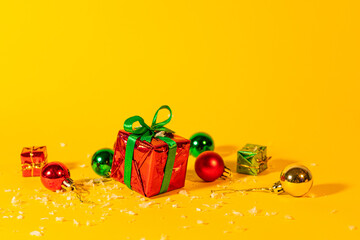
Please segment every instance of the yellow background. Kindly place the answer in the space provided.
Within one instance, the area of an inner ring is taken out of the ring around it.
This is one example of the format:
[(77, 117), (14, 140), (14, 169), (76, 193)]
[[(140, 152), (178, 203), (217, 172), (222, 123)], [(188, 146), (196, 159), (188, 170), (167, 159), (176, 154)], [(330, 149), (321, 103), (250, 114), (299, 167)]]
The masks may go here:
[[(1, 115), (0, 208), (0, 230), (2, 239), (21, 239), (32, 238), (29, 233), (44, 226), (42, 239), (141, 239), (247, 239), (256, 238), (327, 239), (358, 239), (360, 229), (350, 230), (349, 226), (360, 228), (359, 159), (360, 114), (359, 101), (360, 79), (359, 62), (360, 50), (359, 1), (79, 1), (37, 1), (1, 0), (0, 5), (0, 109)], [(271, 156), (270, 168), (258, 177), (235, 174), (233, 182), (220, 180), (213, 183), (202, 183), (193, 172), (194, 157), (189, 159), (189, 169), (185, 188), (191, 196), (178, 195), (176, 191), (154, 198), (155, 204), (143, 209), (138, 207), (142, 200), (126, 188), (117, 191), (126, 199), (111, 200), (111, 209), (96, 207), (93, 215), (86, 214), (86, 207), (73, 200), (77, 207), (59, 209), (54, 216), (48, 214), (56, 208), (51, 203), (45, 205), (31, 198), (37, 194), (47, 195), (58, 203), (69, 202), (63, 194), (52, 193), (43, 188), (38, 178), (21, 178), (20, 153), (23, 146), (44, 145), (48, 147), (49, 161), (61, 161), (69, 165), (73, 180), (96, 176), (89, 166), (88, 155), (103, 147), (111, 147), (126, 117), (141, 115), (147, 122), (151, 122), (154, 111), (163, 104), (171, 105), (174, 120), (168, 126), (184, 137), (189, 137), (196, 131), (206, 131), (214, 137), (217, 149), (223, 156), (226, 164), (235, 171), (236, 151), (248, 142), (267, 145)], [(298, 198), (261, 193), (254, 193), (243, 196), (235, 194), (228, 199), (211, 199), (208, 194), (220, 184), (238, 188), (270, 185), (277, 180), (281, 169), (290, 162), (300, 162), (309, 166), (314, 176), (314, 187), (308, 197)], [(21, 201), (20, 206), (13, 206), (10, 199), (14, 196)], [(221, 208), (213, 209), (203, 205), (220, 202)], [(260, 212), (254, 217), (247, 211), (256, 206)], [(119, 210), (129, 209), (139, 215), (132, 216)], [(64, 216), (64, 222), (55, 222), (55, 216)], [(244, 213), (243, 217), (232, 215), (233, 210)], [(23, 213), (24, 219), (17, 219), (19, 209)], [(90, 226), (85, 225), (88, 218), (95, 222)], [(276, 216), (266, 216), (266, 212), (277, 212)], [(77, 228), (73, 223), (74, 218), (81, 224)], [(165, 203), (169, 196), (174, 202)], [(109, 215), (99, 219), (107, 210)], [(192, 195), (202, 198), (190, 200)], [(208, 224), (197, 224), (198, 219)], [(293, 220), (285, 219), (288, 214)]]

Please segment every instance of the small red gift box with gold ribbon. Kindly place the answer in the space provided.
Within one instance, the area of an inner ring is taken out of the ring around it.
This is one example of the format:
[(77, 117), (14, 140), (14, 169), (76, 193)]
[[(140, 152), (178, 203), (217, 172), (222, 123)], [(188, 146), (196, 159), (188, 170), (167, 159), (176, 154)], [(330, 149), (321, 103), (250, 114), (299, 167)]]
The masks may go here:
[(21, 155), (22, 173), (23, 177), (29, 177), (40, 176), (41, 169), (47, 162), (47, 153), (46, 146), (42, 146), (38, 147), (32, 146), (34, 147), (24, 147), (22, 151)]

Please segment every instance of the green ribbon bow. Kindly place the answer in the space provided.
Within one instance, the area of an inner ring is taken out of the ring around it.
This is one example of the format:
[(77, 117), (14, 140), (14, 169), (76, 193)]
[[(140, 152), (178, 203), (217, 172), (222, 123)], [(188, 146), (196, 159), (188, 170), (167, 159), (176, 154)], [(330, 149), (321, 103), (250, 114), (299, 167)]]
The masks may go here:
[[(166, 192), (169, 186), (170, 181), (174, 164), (176, 154), (177, 146), (176, 142), (171, 139), (167, 137), (155, 136), (156, 133), (160, 131), (164, 131), (168, 133), (173, 133), (175, 132), (165, 127), (164, 126), (170, 122), (172, 117), (172, 112), (169, 106), (163, 104), (156, 112), (153, 119), (152, 123), (150, 128), (145, 122), (142, 117), (138, 116), (134, 116), (127, 119), (124, 123), (124, 130), (131, 133), (131, 134), (128, 138), (125, 155), (124, 172), (124, 181), (125, 185), (131, 189), (131, 182), (132, 164), (135, 145), (137, 139), (140, 138), (141, 141), (145, 141), (150, 143), (153, 137), (157, 138), (164, 141), (169, 147), (168, 157), (165, 168), (163, 182), (159, 194)], [(158, 112), (163, 109), (167, 109), (170, 113), (168, 119), (159, 123), (156, 123)], [(139, 121), (140, 127), (135, 128), (133, 125)]]

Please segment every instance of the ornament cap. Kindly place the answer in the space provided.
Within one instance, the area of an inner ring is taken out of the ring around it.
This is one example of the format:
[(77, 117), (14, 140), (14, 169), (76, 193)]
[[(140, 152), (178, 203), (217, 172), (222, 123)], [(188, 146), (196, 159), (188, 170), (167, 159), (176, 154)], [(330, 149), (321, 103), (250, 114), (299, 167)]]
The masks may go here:
[(75, 188), (74, 181), (70, 178), (66, 178), (63, 182), (61, 186), (62, 188), (62, 189), (66, 190), (71, 189), (69, 190), (74, 190)]
[(231, 178), (232, 178), (232, 173), (230, 169), (228, 167), (224, 166), (224, 171), (221, 176), (220, 178), (226, 180), (224, 179)]
[(271, 192), (279, 194), (284, 193), (284, 190), (280, 181), (277, 181), (276, 184), (275, 182), (271, 188)]

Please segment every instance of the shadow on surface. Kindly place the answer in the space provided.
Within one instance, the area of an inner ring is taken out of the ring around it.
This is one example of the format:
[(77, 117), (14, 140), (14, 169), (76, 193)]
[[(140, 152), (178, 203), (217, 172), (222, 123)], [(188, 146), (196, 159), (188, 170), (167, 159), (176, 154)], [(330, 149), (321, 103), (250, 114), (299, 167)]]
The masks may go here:
[(73, 169), (80, 168), (80, 165), (83, 165), (78, 163), (80, 162), (66, 162), (65, 164), (70, 170)]
[(223, 157), (231, 156), (232, 155), (236, 153), (238, 149), (238, 147), (234, 145), (224, 145), (216, 147), (215, 146), (215, 151)]
[(259, 174), (262, 175), (266, 175), (275, 172), (279, 172), (280, 175), (280, 173), (285, 167), (289, 165), (297, 162), (297, 161), (285, 159), (280, 159), (274, 158), (276, 159), (271, 158), (268, 163), (268, 169), (267, 169), (263, 172)]
[(328, 183), (324, 184), (314, 185), (311, 190), (309, 194), (312, 194), (316, 197), (314, 198), (327, 196), (335, 194), (345, 190), (348, 186), (344, 184), (334, 183)]

